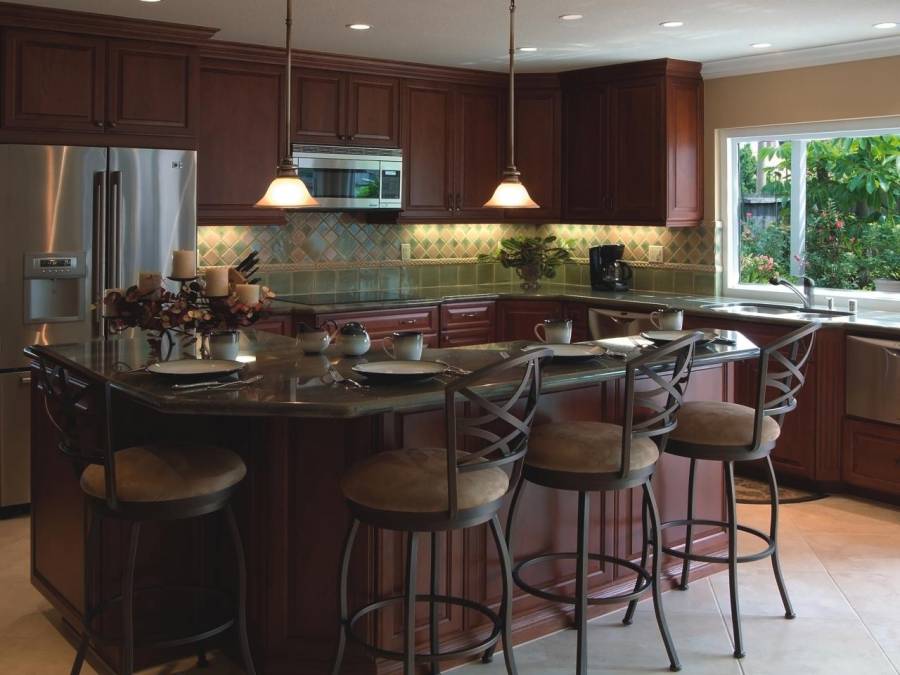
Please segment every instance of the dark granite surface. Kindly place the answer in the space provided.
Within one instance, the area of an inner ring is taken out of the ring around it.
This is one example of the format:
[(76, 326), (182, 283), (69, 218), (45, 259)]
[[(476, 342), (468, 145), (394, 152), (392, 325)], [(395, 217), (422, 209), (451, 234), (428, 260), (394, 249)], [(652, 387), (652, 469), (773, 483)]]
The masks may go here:
[[(154, 408), (168, 413), (266, 416), (281, 415), (308, 417), (346, 418), (396, 411), (436, 408), (443, 404), (444, 384), (454, 376), (444, 375), (426, 382), (391, 385), (372, 385), (363, 390), (323, 382), (322, 378), (331, 364), (344, 376), (365, 380), (351, 371), (353, 366), (364, 361), (380, 361), (389, 359), (383, 352), (373, 351), (360, 358), (343, 357), (332, 348), (324, 355), (304, 355), (292, 338), (250, 330), (242, 333), (240, 359), (246, 362), (240, 378), (264, 375), (260, 382), (236, 391), (176, 393), (171, 389), (172, 379), (135, 370), (154, 361), (144, 336), (27, 349), (30, 354), (45, 354), (51, 359), (74, 367), (93, 379), (112, 379), (122, 392)], [(560, 390), (622, 377), (626, 368), (621, 358), (604, 356), (582, 361), (553, 360), (545, 369), (544, 391)], [(439, 359), (462, 368), (473, 370), (501, 359), (503, 352), (510, 353), (530, 343), (521, 341), (455, 349), (428, 349), (423, 358), (429, 360)], [(710, 345), (697, 349), (697, 367), (750, 358), (758, 354), (758, 348), (739, 333), (732, 333), (737, 345)], [(487, 385), (487, 391), (506, 388), (509, 382), (500, 381)]]
[[(799, 325), (805, 321), (796, 318), (739, 314), (709, 310), (709, 305), (748, 301), (748, 299), (729, 296), (704, 296), (637, 290), (622, 292), (593, 291), (590, 287), (561, 284), (544, 284), (536, 291), (523, 291), (517, 283), (436, 287), (391, 291), (366, 291), (355, 293), (316, 293), (300, 295), (280, 296), (275, 305), (276, 309), (315, 313), (322, 313), (430, 305), (451, 301), (487, 299), (533, 299), (566, 300), (650, 311), (664, 307), (680, 307), (692, 313), (722, 319), (793, 325)], [(823, 327), (844, 327), (848, 329), (872, 329), (876, 332), (900, 333), (900, 312), (865, 310), (854, 316), (828, 318), (823, 320)], [(779, 302), (790, 305), (797, 304), (794, 297)]]

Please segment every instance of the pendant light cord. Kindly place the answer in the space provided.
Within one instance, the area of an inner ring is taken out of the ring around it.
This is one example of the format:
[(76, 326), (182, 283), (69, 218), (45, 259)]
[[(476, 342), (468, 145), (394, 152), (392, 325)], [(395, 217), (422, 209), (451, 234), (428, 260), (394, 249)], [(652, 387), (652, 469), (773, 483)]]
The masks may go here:
[(291, 47), (292, 25), (292, 4), (293, 0), (286, 0), (286, 36), (285, 40), (286, 44), (286, 61), (285, 112), (286, 150), (285, 159), (292, 162), (291, 121), (292, 60)]
[(514, 108), (515, 104), (515, 13), (516, 9), (515, 0), (510, 0), (510, 12), (509, 55), (509, 113), (508, 132), (509, 164), (508, 169), (515, 171), (515, 112)]

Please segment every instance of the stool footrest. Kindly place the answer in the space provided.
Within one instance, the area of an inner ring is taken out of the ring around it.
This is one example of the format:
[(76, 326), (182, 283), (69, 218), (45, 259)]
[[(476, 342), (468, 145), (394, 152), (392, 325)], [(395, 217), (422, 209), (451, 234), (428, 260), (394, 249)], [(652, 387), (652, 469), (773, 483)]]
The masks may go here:
[[(577, 601), (575, 597), (552, 593), (538, 588), (522, 580), (520, 570), (539, 563), (557, 560), (577, 560), (577, 552), (563, 552), (535, 555), (522, 560), (513, 567), (512, 576), (517, 586), (531, 595), (553, 602), (575, 605)], [(609, 596), (593, 597), (587, 597), (587, 605), (598, 605), (613, 604), (621, 602), (629, 602), (642, 596), (652, 585), (652, 576), (649, 571), (630, 561), (615, 557), (601, 554), (588, 554), (588, 559), (593, 561), (609, 563), (627, 568), (639, 576), (641, 581), (636, 590), (627, 593)]]
[[(474, 645), (450, 651), (424, 654), (418, 652), (415, 656), (415, 662), (425, 664), (480, 655), (499, 641), (502, 628), (502, 619), (486, 605), (460, 597), (442, 595), (416, 594), (416, 602), (425, 602), (439, 604), (452, 604), (479, 612), (492, 623), (492, 630), (488, 638)], [(366, 605), (355, 612), (344, 623), (347, 637), (364, 648), (369, 653), (388, 660), (403, 661), (405, 657), (403, 651), (388, 650), (369, 643), (354, 632), (354, 625), (365, 616), (390, 606), (407, 601), (404, 596), (393, 596)]]
[[(775, 552), (776, 544), (770, 535), (749, 526), (737, 524), (737, 530), (753, 535), (764, 541), (767, 545), (765, 549), (752, 554), (737, 556), (736, 563), (754, 562), (771, 556)], [(682, 560), (686, 559), (690, 561), (697, 562), (728, 564), (729, 560), (727, 556), (710, 556), (691, 553), (690, 555), (675, 549), (663, 547), (662, 552)], [(728, 530), (730, 524), (724, 521), (701, 519), (681, 519), (664, 522), (660, 525), (662, 531), (670, 527), (688, 526), (710, 526)]]

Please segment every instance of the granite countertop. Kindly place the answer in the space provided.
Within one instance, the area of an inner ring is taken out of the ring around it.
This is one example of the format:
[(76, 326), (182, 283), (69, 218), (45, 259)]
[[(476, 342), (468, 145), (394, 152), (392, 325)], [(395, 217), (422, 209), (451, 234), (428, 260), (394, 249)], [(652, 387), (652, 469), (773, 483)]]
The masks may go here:
[[(374, 385), (362, 390), (322, 382), (322, 378), (331, 364), (345, 377), (365, 378), (352, 372), (353, 366), (364, 361), (380, 361), (389, 359), (383, 352), (373, 351), (363, 357), (353, 358), (343, 357), (332, 348), (323, 355), (304, 355), (293, 339), (273, 334), (249, 330), (242, 333), (239, 359), (246, 362), (241, 378), (263, 375), (261, 382), (236, 391), (175, 393), (171, 389), (172, 379), (134, 370), (153, 361), (147, 340), (142, 336), (26, 349), (29, 356), (41, 355), (74, 368), (90, 379), (113, 380), (117, 388), (129, 396), (153, 408), (167, 413), (190, 414), (348, 418), (391, 412), (438, 408), (444, 404), (444, 384), (453, 376), (442, 376), (425, 382), (390, 385)], [(561, 390), (618, 378), (624, 376), (625, 364), (623, 359), (603, 356), (583, 361), (552, 361), (544, 371), (544, 391)], [(424, 358), (428, 360), (440, 359), (465, 369), (474, 370), (500, 360), (504, 351), (510, 353), (530, 343), (519, 341), (453, 349), (427, 349)], [(697, 367), (751, 358), (758, 355), (759, 348), (739, 333), (732, 333), (736, 345), (709, 345), (698, 349), (695, 362)], [(502, 390), (512, 382), (499, 381), (486, 386), (485, 391)]]
[[(533, 291), (525, 291), (516, 283), (435, 287), (398, 291), (370, 291), (279, 296), (275, 304), (276, 310), (322, 314), (327, 313), (435, 305), (442, 302), (487, 299), (528, 299), (565, 300), (649, 311), (665, 307), (679, 307), (695, 315), (714, 317), (718, 319), (797, 325), (804, 322), (795, 318), (732, 313), (710, 310), (709, 305), (731, 303), (753, 300), (731, 296), (705, 296), (649, 291), (627, 291), (623, 292), (595, 291), (586, 286), (548, 283)], [(840, 327), (900, 334), (900, 312), (866, 310), (854, 316), (826, 318), (822, 320), (823, 327)], [(783, 304), (796, 304), (791, 297)]]

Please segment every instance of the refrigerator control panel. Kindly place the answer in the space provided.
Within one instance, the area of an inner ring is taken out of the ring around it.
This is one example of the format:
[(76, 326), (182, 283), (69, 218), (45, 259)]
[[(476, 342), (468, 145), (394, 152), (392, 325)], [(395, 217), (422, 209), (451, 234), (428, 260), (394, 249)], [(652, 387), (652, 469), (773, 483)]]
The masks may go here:
[(42, 253), (40, 254), (26, 254), (24, 274), (25, 278), (40, 278), (44, 277), (65, 278), (75, 278), (85, 276), (84, 253)]

